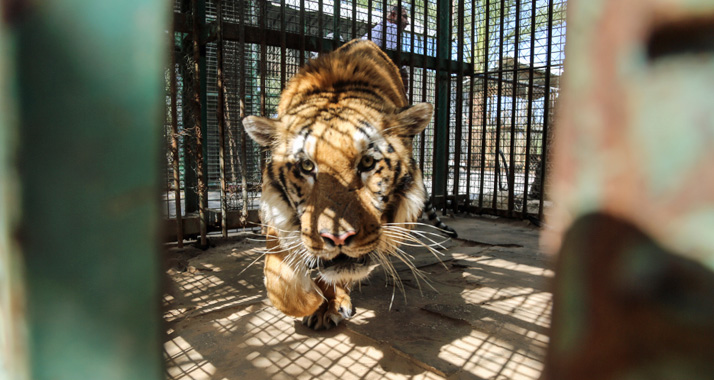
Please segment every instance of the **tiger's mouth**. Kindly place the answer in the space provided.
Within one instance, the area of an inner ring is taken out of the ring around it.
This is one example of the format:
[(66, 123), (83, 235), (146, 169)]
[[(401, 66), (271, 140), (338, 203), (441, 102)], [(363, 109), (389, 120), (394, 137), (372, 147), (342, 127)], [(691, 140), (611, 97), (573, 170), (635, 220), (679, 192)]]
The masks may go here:
[(317, 269), (321, 271), (325, 270), (329, 268), (333, 268), (333, 270), (348, 269), (353, 269), (356, 267), (361, 267), (370, 265), (371, 260), (369, 255), (363, 255), (358, 258), (354, 258), (347, 255), (343, 253), (341, 253), (331, 260), (319, 260), (319, 262), (312, 265), (310, 269)]

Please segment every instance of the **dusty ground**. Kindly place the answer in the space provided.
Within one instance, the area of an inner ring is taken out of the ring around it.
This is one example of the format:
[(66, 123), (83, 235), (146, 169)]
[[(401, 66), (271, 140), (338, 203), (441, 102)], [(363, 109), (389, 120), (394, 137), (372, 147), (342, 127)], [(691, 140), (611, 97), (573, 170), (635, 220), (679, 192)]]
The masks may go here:
[(461, 239), (451, 242), (442, 259), (445, 266), (423, 249), (409, 249), (420, 269), (426, 272), (434, 289), (416, 280), (405, 266), (400, 266), (407, 300), (378, 267), (352, 296), (357, 312), (356, 316), (332, 330), (315, 332), (271, 307), (262, 285), (262, 260), (246, 269), (259, 255), (256, 249), (264, 245), (240, 234), (226, 240), (213, 240), (216, 246), (206, 251), (190, 248), (169, 250), (169, 274), (164, 303), (167, 332), (164, 343), (167, 377), (173, 379), (288, 379), (301, 378), (338, 379), (426, 378), (431, 379), (538, 379), (541, 372), (550, 318), (551, 295), (547, 290), (547, 282), (552, 275), (547, 257), (538, 250), (538, 231), (522, 222), (507, 222), (486, 218), (462, 218), (447, 220), (459, 233)]

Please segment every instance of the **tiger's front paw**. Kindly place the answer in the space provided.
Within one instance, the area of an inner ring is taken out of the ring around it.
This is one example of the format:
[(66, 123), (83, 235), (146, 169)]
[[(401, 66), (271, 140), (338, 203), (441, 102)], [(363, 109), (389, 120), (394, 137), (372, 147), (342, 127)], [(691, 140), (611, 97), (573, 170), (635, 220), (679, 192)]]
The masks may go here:
[(329, 300), (328, 302), (324, 302), (316, 312), (309, 316), (303, 318), (302, 323), (306, 326), (317, 331), (330, 329), (337, 326), (343, 319), (348, 319), (354, 315), (355, 310), (351, 303), (349, 297), (345, 297), (341, 300)]

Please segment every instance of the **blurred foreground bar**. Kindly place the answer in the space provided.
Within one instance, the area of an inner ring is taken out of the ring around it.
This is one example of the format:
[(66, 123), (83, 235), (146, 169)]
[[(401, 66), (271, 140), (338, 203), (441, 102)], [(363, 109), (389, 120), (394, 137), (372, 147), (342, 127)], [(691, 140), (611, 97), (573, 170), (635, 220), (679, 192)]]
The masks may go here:
[(160, 349), (158, 227), (158, 206), (159, 150), (164, 100), (163, 96), (169, 4), (159, 0), (129, 0), (114, 2), (83, 0), (54, 0), (38, 2), (16, 1), (3, 2), (0, 30), (0, 177), (0, 298), (2, 313), (0, 325), (0, 379), (158, 379), (162, 377)]
[(545, 245), (558, 254), (551, 338), (544, 379), (710, 379), (714, 373), (714, 214), (714, 95), (714, 1), (685, 0), (573, 0), (569, 1), (567, 62), (556, 130), (552, 192), (559, 205), (548, 221), (555, 228), (544, 236)]

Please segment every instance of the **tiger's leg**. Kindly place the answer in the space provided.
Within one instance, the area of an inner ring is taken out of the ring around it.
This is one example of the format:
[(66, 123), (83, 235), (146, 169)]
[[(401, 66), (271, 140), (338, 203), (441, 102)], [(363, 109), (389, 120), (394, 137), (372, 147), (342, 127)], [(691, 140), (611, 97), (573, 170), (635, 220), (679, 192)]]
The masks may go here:
[(326, 300), (314, 314), (303, 318), (303, 324), (315, 330), (329, 329), (338, 325), (342, 320), (350, 318), (355, 312), (349, 293), (349, 286), (346, 284), (337, 285), (337, 284), (330, 285), (319, 279), (315, 281), (321, 290)]
[[(264, 268), (265, 284), (268, 296), (274, 306), (286, 315), (297, 317), (303, 317), (312, 315), (317, 312), (324, 300), (321, 290), (312, 280), (307, 270), (294, 267), (287, 262), (289, 251), (280, 251), (266, 255)], [(270, 253), (278, 247), (277, 233), (270, 228), (267, 235), (267, 248)]]

